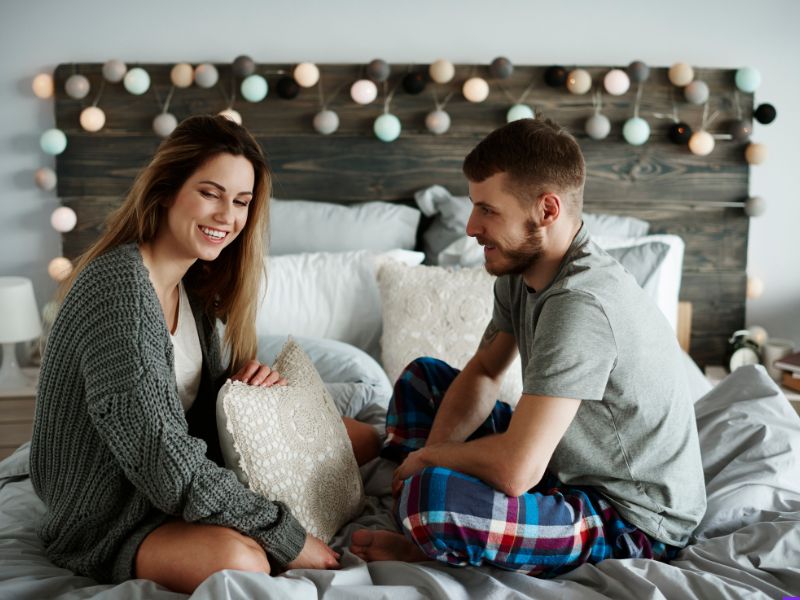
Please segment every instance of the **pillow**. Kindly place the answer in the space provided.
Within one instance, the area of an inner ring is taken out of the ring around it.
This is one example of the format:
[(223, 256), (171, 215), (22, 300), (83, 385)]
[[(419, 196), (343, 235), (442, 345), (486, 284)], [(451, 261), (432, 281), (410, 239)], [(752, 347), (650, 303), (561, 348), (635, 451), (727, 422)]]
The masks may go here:
[(383, 202), (374, 202), (346, 205), (300, 200), (282, 200), (272, 199), (270, 209), (270, 251), (272, 255), (279, 255), (321, 251), (334, 252), (365, 249), (375, 251), (383, 251), (398, 248), (412, 250), (415, 246), (420, 214), (418, 210), (402, 204)]
[(399, 250), (377, 255), (365, 250), (339, 253), (311, 253), (271, 257), (269, 261), (267, 291), (257, 313), (256, 326), (258, 335), (292, 335), (333, 339), (354, 345), (377, 359), (380, 352), (379, 345), (382, 321), (380, 297), (376, 279), (376, 265), (388, 257), (411, 264), (419, 264), (424, 258), (423, 253)]
[[(449, 269), (431, 266), (410, 266), (388, 261), (379, 269), (378, 278), (383, 308), (382, 362), (391, 382), (395, 382), (403, 369), (414, 359), (424, 355), (438, 358), (459, 369), (463, 368), (476, 351), (482, 336), (492, 316), (494, 297), (493, 290), (494, 278), (482, 268)], [(505, 374), (501, 387), (499, 398), (514, 407), (522, 394), (522, 375), (520, 359), (518, 355)]]
[(288, 379), (288, 385), (262, 388), (228, 380), (219, 393), (217, 403), (217, 423), (221, 447), (226, 464), (254, 491), (272, 500), (283, 501), (306, 530), (327, 543), (340, 527), (360, 513), (364, 500), (363, 483), (344, 424), (311, 360), (291, 338), (275, 361), (274, 368)]

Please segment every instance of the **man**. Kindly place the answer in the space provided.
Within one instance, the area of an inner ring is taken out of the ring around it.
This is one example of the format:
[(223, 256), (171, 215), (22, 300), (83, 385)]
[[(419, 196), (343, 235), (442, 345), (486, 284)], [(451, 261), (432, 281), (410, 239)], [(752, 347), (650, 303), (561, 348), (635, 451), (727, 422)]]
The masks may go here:
[[(460, 373), (439, 360), (424, 358), (412, 362), (398, 380), (387, 419), (388, 439), (382, 455), (402, 462), (395, 472), (396, 515), (404, 533), (362, 530), (353, 534), (351, 550), (366, 560), (438, 560), (457, 565), (487, 565), (544, 576), (555, 576), (581, 564), (613, 557), (671, 558), (687, 540), (705, 512), (704, 482), (694, 415), (677, 340), (667, 321), (634, 280), (617, 262), (591, 241), (581, 219), (585, 176), (584, 159), (575, 138), (550, 120), (523, 119), (497, 129), (475, 147), (463, 162), (473, 207), (466, 231), (484, 247), (486, 270), (496, 276), (494, 313), (474, 356)], [(515, 409), (496, 400), (501, 378), (519, 350), (521, 354), (523, 393)]]

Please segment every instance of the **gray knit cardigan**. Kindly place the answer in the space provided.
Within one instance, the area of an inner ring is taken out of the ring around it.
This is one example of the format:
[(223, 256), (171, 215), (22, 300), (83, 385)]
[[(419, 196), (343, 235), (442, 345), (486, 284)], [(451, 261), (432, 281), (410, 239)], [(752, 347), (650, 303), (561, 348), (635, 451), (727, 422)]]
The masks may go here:
[(216, 394), (225, 375), (221, 363), (220, 346), (215, 327), (196, 302), (192, 302), (203, 353), (203, 370), (200, 391), (190, 412), (185, 415), (177, 392), (173, 362), (173, 348), (158, 299), (136, 244), (117, 247), (91, 262), (79, 275), (59, 311), (45, 349), (40, 378), (30, 456), (30, 470), (34, 488), (48, 508), (38, 532), (53, 563), (102, 582), (118, 582), (133, 578), (135, 554), (144, 537), (171, 517), (186, 521), (227, 526), (255, 539), (281, 566), (294, 559), (303, 547), (306, 531), (283, 504), (268, 500), (244, 487), (230, 470), (218, 466), (219, 449), (214, 418)]

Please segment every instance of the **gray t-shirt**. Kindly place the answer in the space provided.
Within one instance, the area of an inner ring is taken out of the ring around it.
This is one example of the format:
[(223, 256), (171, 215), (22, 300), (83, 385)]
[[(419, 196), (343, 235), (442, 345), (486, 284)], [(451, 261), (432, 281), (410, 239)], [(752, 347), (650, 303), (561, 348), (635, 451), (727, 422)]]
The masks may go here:
[(592, 241), (583, 225), (572, 243), (553, 282), (545, 289), (536, 292), (528, 288), (520, 275), (498, 277), (495, 286), (494, 325), (515, 336), (521, 357), (524, 394), (582, 399), (577, 414), (556, 449), (547, 468), (565, 484), (591, 486), (607, 497), (625, 519), (659, 541), (684, 546), (706, 510), (704, 481), (694, 412), (677, 339), (665, 317), (626, 270)]

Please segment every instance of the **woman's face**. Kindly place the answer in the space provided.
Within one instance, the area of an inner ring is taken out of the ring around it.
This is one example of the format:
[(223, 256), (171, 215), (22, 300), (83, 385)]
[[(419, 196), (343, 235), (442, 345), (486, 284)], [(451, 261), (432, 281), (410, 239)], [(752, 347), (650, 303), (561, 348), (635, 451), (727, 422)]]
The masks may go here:
[(255, 176), (252, 164), (245, 157), (228, 154), (219, 154), (208, 161), (195, 171), (182, 186), (168, 210), (166, 221), (160, 232), (160, 241), (169, 243), (179, 255), (188, 259), (211, 261), (217, 258), (222, 250), (232, 242), (244, 228), (248, 214), (248, 205), (252, 201)]

